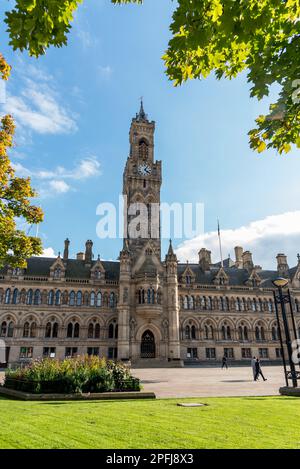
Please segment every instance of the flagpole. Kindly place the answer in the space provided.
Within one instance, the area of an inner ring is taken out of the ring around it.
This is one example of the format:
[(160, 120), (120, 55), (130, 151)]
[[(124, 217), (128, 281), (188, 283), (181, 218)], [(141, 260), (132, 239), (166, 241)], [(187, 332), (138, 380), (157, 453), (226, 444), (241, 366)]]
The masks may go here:
[(221, 265), (222, 269), (224, 265), (223, 262), (223, 258), (222, 249), (221, 236), (220, 229), (219, 218), (218, 220), (218, 231), (219, 245), (220, 251)]

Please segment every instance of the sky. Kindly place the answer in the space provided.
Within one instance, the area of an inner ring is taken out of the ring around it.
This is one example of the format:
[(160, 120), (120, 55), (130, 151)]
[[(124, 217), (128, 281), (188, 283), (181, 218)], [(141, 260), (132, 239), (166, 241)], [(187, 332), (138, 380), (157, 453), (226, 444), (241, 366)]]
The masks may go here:
[[(144, 97), (144, 107), (150, 118), (156, 121), (155, 158), (163, 161), (163, 183), (161, 197), (164, 202), (203, 203), (205, 208), (205, 234), (190, 240), (178, 239), (173, 242), (180, 260), (197, 261), (197, 251), (204, 246), (212, 250), (213, 261), (218, 261), (217, 219), (220, 219), (224, 255), (234, 256), (234, 246), (239, 245), (253, 252), (254, 262), (266, 268), (275, 268), (277, 252), (286, 252), (291, 266), (296, 264), (300, 237), (300, 151), (295, 149), (287, 156), (279, 156), (274, 150), (258, 155), (249, 149), (247, 132), (253, 128), (255, 117), (267, 111), (269, 101), (258, 102), (249, 98), (249, 87), (245, 74), (232, 81), (218, 81), (212, 76), (202, 81), (191, 81), (177, 88), (166, 78), (162, 57), (170, 38), (169, 26), (175, 3), (170, 1), (146, 0), (143, 6), (114, 6), (107, 0), (86, 0), (77, 12), (67, 47), (59, 49), (51, 48), (44, 57), (37, 59), (13, 52), (8, 46), (8, 38), (3, 25), (0, 30), (2, 51), (13, 68), (12, 76), (6, 88), (6, 102), (0, 105), (1, 113), (13, 113), (17, 123), (16, 146), (10, 155), (18, 175), (30, 176), (39, 194), (37, 202), (45, 211), (45, 220), (38, 228), (47, 255), (56, 256), (63, 248), (63, 240), (69, 236), (71, 256), (83, 250), (87, 238), (94, 241), (94, 253), (104, 259), (116, 259), (122, 245), (121, 239), (99, 239), (95, 230), (100, 217), (96, 213), (97, 205), (106, 201), (117, 205), (122, 189), (122, 176), (129, 149), (128, 134), (131, 120), (138, 110), (140, 96)], [(1, 2), (0, 13), (3, 18), (8, 2)], [(168, 240), (163, 240), (163, 253), (167, 248)], [(270, 99), (275, 99), (275, 90)]]

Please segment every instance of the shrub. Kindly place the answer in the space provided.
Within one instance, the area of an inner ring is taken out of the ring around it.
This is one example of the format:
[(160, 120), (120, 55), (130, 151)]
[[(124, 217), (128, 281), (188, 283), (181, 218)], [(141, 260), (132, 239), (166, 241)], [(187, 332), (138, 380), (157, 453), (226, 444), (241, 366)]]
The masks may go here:
[(26, 367), (13, 370), (7, 370), (4, 383), (5, 387), (25, 392), (36, 393), (80, 393), (118, 391), (139, 391), (141, 388), (140, 381), (132, 376), (128, 367), (121, 363), (118, 363), (94, 356), (84, 356), (80, 357), (65, 359), (63, 361), (48, 359), (34, 361)]

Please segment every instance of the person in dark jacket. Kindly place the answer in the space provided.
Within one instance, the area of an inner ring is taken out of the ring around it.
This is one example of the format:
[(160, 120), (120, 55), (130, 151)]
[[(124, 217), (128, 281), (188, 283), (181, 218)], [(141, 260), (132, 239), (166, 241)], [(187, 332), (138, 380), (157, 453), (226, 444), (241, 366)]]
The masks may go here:
[(257, 381), (258, 377), (261, 376), (265, 382), (266, 380), (266, 379), (263, 374), (261, 368), (260, 361), (257, 357), (255, 364), (255, 369), (256, 373), (255, 376), (254, 381)]
[(225, 366), (226, 369), (228, 369), (227, 359), (225, 355), (224, 355), (222, 359), (222, 370)]

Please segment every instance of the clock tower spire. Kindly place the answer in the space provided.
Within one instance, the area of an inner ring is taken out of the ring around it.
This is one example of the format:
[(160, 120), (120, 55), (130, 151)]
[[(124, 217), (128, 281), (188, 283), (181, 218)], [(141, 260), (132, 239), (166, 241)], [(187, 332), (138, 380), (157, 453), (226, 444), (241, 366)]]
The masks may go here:
[(129, 135), (130, 151), (126, 164), (123, 177), (123, 187), (125, 218), (125, 231), (124, 236), (127, 241), (128, 246), (134, 256), (138, 255), (145, 246), (150, 243), (156, 255), (160, 258), (161, 254), (160, 249), (160, 216), (159, 211), (160, 207), (161, 169), (161, 162), (154, 159), (154, 144), (155, 122), (149, 120), (144, 108), (143, 99), (141, 99), (140, 110), (132, 120)]

